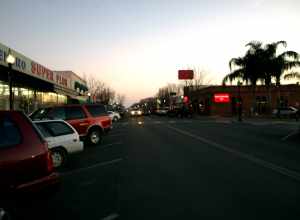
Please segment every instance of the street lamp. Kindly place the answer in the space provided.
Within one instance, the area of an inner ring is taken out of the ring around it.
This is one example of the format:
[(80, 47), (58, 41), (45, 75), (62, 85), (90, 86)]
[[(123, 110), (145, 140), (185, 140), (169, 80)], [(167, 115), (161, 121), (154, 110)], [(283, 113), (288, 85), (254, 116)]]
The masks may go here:
[(238, 81), (238, 121), (241, 122), (242, 120), (242, 103), (241, 92), (241, 88), (242, 82)]
[(8, 54), (6, 58), (6, 62), (8, 65), (9, 70), (8, 72), (8, 76), (9, 92), (9, 110), (13, 110), (13, 99), (12, 82), (12, 65), (15, 63), (16, 59), (12, 54), (10, 49), (9, 48)]
[(91, 101), (91, 93), (86, 94), (88, 95), (88, 102), (90, 105)]

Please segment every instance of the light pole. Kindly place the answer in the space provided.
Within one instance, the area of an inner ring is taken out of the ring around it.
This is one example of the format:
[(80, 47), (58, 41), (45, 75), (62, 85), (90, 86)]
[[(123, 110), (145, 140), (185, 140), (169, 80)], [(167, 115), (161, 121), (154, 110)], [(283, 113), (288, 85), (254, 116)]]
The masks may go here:
[(88, 103), (91, 104), (91, 93), (86, 94), (88, 95)]
[(13, 98), (12, 83), (13, 79), (12, 81), (12, 65), (15, 63), (16, 59), (11, 53), (11, 51), (9, 48), (8, 54), (6, 58), (6, 62), (8, 65), (9, 70), (8, 71), (8, 76), (9, 92), (9, 110), (13, 110)]
[(242, 84), (239, 80), (238, 83), (238, 121), (241, 122), (242, 120), (242, 106), (241, 91), (241, 86)]

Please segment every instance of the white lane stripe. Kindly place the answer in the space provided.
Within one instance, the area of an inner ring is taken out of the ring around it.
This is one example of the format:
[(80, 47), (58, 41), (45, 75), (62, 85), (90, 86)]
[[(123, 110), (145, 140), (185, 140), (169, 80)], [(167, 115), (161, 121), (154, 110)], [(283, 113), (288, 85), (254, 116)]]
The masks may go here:
[(61, 176), (67, 176), (71, 175), (85, 171), (90, 170), (88, 169), (93, 169), (98, 167), (102, 167), (107, 165), (111, 165), (112, 164), (121, 162), (124, 159), (120, 158), (119, 158), (109, 161), (95, 164), (87, 167), (81, 168), (74, 170), (61, 173), (60, 172)]
[(300, 131), (298, 130), (296, 130), (292, 132), (286, 136), (281, 139), (282, 140), (284, 141), (290, 137), (295, 135), (299, 133)]
[(116, 213), (112, 213), (114, 214), (111, 214), (108, 216), (101, 219), (102, 220), (113, 220), (119, 217), (120, 216)]
[(173, 130), (184, 135), (188, 136), (201, 141), (202, 142), (210, 145), (216, 148), (233, 154), (241, 158), (245, 159), (263, 167), (268, 168), (276, 172), (294, 179), (298, 181), (300, 181), (300, 173), (288, 169), (274, 164), (255, 157), (251, 155), (237, 151), (223, 145), (217, 143), (205, 138), (198, 136), (186, 131), (174, 127), (169, 125), (168, 127)]

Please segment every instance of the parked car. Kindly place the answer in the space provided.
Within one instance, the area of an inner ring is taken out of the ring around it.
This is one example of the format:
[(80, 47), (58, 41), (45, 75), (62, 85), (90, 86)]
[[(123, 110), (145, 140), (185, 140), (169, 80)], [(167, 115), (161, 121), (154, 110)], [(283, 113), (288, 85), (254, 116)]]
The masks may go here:
[(116, 122), (117, 121), (121, 119), (121, 117), (119, 113), (117, 112), (111, 111), (107, 111), (109, 116), (111, 119), (111, 120)]
[(83, 142), (80, 141), (79, 135), (75, 129), (70, 125), (66, 122), (62, 120), (49, 120), (45, 121), (36, 121), (34, 122), (48, 143), (48, 148), (50, 149), (54, 167), (57, 168), (61, 167), (65, 165), (69, 154), (71, 154), (83, 151), (84, 147), (83, 146)]
[(298, 109), (294, 107), (290, 106), (291, 107), (283, 107), (276, 109), (273, 110), (273, 116), (278, 117), (299, 117), (300, 115), (300, 113)]
[(0, 214), (4, 216), (7, 215), (9, 201), (16, 199), (20, 196), (29, 193), (31, 197), (35, 193), (51, 189), (55, 189), (59, 184), (59, 176), (54, 170), (51, 155), (46, 141), (36, 127), (27, 116), (20, 112), (16, 111), (0, 111), (0, 196)]
[(84, 104), (80, 105), (79, 104), (75, 105), (65, 105), (46, 108), (42, 108), (37, 110), (30, 115), (30, 118), (35, 121), (40, 120), (48, 120), (59, 119), (67, 121), (70, 125), (74, 127), (79, 134), (82, 140), (86, 140), (89, 144), (96, 145), (100, 143), (102, 139), (104, 133), (109, 131), (112, 127), (112, 120), (108, 115), (105, 106), (100, 104)]

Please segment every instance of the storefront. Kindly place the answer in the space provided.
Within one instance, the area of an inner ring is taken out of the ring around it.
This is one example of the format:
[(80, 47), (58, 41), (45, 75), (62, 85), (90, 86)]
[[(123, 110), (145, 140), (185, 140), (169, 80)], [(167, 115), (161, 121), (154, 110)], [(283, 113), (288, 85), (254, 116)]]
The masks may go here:
[(272, 111), (274, 109), (278, 107), (284, 107), (293, 106), (300, 109), (300, 84), (289, 84), (291, 85), (272, 86), (268, 89), (264, 86), (260, 85), (256, 87), (255, 93), (253, 93), (253, 88), (250, 86), (210, 86), (195, 90), (191, 88), (185, 87), (185, 95), (189, 97), (194, 109), (194, 112), (205, 115), (233, 116), (238, 114), (238, 110), (240, 103), (242, 106), (243, 115), (249, 115), (253, 114), (260, 115), (269, 115)]
[(75, 103), (79, 103), (86, 102), (88, 90), (87, 84), (85, 80), (80, 77), (72, 71), (54, 71), (55, 74), (62, 75), (65, 77), (67, 77), (69, 80), (69, 85), (72, 90), (76, 92), (71, 96), (69, 98), (69, 102)]
[[(79, 93), (74, 87), (70, 76), (63, 73), (53, 71), (15, 51), (10, 49), (10, 53), (16, 58), (16, 62), (12, 66), (11, 74), (13, 85), (13, 105), (15, 110), (22, 110), (27, 113), (31, 112), (37, 108), (44, 106), (48, 106), (56, 104), (65, 104), (77, 97)], [(0, 109), (5, 110), (9, 109), (9, 97), (8, 74), (9, 70), (8, 65), (5, 61), (9, 51), (8, 47), (0, 43)], [(84, 92), (80, 94), (83, 99), (87, 97), (86, 95), (87, 87)], [(86, 86), (85, 80), (81, 83)]]

